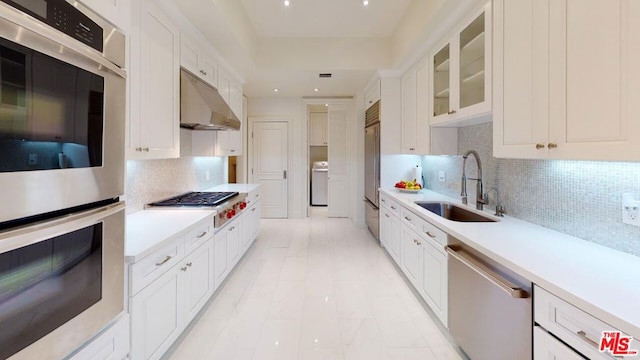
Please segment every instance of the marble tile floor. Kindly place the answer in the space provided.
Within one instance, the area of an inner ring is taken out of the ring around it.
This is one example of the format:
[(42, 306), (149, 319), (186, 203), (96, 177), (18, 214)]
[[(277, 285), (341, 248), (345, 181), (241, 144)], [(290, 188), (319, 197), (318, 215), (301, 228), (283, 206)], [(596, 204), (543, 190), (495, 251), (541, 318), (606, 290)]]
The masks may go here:
[(263, 219), (260, 236), (206, 307), (166, 355), (164, 359), (179, 360), (222, 359), (245, 360), (286, 360), (290, 359), (315, 360), (387, 359), (392, 360), (461, 360), (459, 356), (409, 288), (402, 276), (376, 240), (364, 229), (356, 226), (348, 219), (331, 219), (324, 216), (315, 216), (304, 220), (285, 220)]

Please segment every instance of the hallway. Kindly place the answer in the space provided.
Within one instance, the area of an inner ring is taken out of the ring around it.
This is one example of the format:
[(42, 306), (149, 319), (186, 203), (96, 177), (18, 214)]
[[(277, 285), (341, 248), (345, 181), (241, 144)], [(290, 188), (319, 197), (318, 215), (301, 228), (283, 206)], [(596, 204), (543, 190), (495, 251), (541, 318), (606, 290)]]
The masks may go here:
[(173, 360), (198, 359), (273, 360), (302, 359), (306, 360), (327, 359), (459, 360), (460, 356), (456, 353), (411, 291), (384, 251), (366, 230), (355, 226), (349, 219), (329, 219), (320, 216), (301, 220), (277, 220), (263, 219), (261, 233), (253, 246), (202, 314), (168, 357)]

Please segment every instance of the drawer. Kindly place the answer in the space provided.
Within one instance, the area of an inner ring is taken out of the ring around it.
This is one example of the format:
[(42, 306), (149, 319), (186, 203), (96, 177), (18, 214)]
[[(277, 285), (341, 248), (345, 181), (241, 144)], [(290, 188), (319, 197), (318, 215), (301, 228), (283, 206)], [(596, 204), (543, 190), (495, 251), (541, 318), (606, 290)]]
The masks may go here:
[(423, 235), (429, 239), (435, 242), (434, 247), (444, 254), (446, 251), (444, 247), (448, 244), (448, 237), (447, 233), (446, 233), (422, 218), (418, 219), (421, 223), (421, 231), (422, 229), (421, 235)]
[(186, 235), (184, 243), (185, 249), (184, 253), (188, 254), (199, 247), (200, 245), (204, 243), (213, 236), (213, 218), (208, 218), (201, 222), (192, 230)]
[[(591, 359), (613, 359), (610, 353), (601, 353), (598, 348), (603, 331), (618, 331), (617, 329), (598, 319), (539, 287), (535, 285), (534, 290), (534, 321), (549, 332), (581, 353)], [(630, 345), (630, 349), (636, 350), (640, 350), (640, 345), (638, 341), (634, 339)], [(631, 359), (633, 357), (623, 357)]]
[(129, 266), (130, 275), (130, 291), (129, 296), (133, 296), (163, 274), (184, 258), (184, 237), (180, 237), (174, 241), (138, 262)]
[(416, 232), (422, 234), (421, 219), (419, 216), (404, 208), (402, 208), (401, 211), (401, 217), (402, 223), (410, 228)]
[(401, 216), (401, 207), (398, 202), (397, 202), (387, 195), (380, 193), (380, 206), (384, 207), (391, 211), (391, 212), (397, 216)]
[(534, 333), (534, 353), (533, 360), (584, 360), (584, 358), (573, 350), (549, 334), (540, 327), (535, 325), (533, 333)]
[(256, 202), (260, 199), (260, 196), (259, 189), (256, 189), (247, 194), (245, 201), (247, 204), (247, 208), (249, 208)]

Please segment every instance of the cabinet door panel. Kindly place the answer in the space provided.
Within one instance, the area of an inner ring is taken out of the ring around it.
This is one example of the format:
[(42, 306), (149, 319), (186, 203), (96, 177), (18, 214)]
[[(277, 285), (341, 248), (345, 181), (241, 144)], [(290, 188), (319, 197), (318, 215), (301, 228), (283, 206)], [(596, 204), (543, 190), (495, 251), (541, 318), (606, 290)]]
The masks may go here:
[(448, 326), (447, 308), (448, 296), (448, 271), (447, 256), (441, 253), (437, 250), (429, 243), (423, 241), (423, 279), (422, 286), (423, 294), (426, 295), (426, 301), (445, 326)]
[(214, 266), (215, 270), (215, 286), (217, 289), (226, 277), (229, 271), (229, 267), (227, 259), (227, 241), (228, 239), (226, 231), (223, 230), (216, 234), (214, 238), (215, 244), (215, 248), (214, 252), (215, 256)]
[(391, 216), (389, 219), (388, 245), (389, 243), (390, 252), (392, 256), (399, 265), (400, 263), (401, 239), (402, 235), (400, 227), (400, 221), (396, 216)]
[(228, 225), (225, 229), (220, 231), (227, 231), (227, 262), (229, 269), (233, 268), (239, 259), (240, 255), (241, 241), (240, 234), (241, 222), (242, 218), (236, 218), (233, 223)]
[(409, 70), (402, 79), (402, 142), (403, 152), (407, 154), (415, 154), (416, 150), (417, 134), (416, 135), (417, 125), (417, 91), (416, 72), (413, 70)]
[(197, 249), (184, 261), (186, 269), (185, 274), (185, 295), (186, 323), (189, 323), (206, 303), (213, 291), (215, 282), (213, 277), (214, 273), (211, 267), (214, 263), (213, 256), (213, 241), (209, 241)]
[(549, 112), (549, 21), (548, 17), (549, 7), (549, 0), (495, 0), (494, 5), (494, 54), (493, 59), (495, 72), (494, 83), (495, 94), (494, 115), (494, 153), (496, 157), (541, 158), (546, 156), (546, 149), (537, 149), (536, 144), (546, 144), (548, 136)]
[(181, 333), (182, 315), (182, 306), (180, 298), (182, 294), (180, 287), (180, 271), (178, 265), (132, 298), (131, 308), (132, 334), (132, 359), (159, 359)]
[(408, 277), (417, 289), (422, 289), (423, 255), (421, 246), (425, 245), (423, 240), (414, 232), (403, 226), (402, 233), (402, 246), (401, 250), (402, 252), (401, 261), (402, 267)]

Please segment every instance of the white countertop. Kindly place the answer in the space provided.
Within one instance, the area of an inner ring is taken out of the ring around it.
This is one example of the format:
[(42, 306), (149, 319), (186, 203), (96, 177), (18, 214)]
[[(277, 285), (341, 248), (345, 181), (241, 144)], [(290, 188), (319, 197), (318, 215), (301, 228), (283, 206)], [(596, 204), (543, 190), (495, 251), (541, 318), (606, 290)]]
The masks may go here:
[[(394, 189), (390, 190), (380, 189), (380, 191), (390, 196), (403, 205), (457, 239), (486, 255), (515, 272), (603, 321), (635, 338), (640, 338), (640, 265), (640, 258), (508, 216), (499, 219), (498, 223), (466, 223), (447, 220), (416, 205), (413, 201), (445, 201), (460, 204), (460, 200), (427, 190), (417, 194), (401, 193)], [(468, 208), (475, 211), (475, 203)], [(493, 211), (484, 211), (492, 216)]]
[(262, 185), (258, 184), (221, 184), (207, 189), (202, 191), (212, 191), (227, 192), (231, 192), (248, 193), (257, 189)]
[[(125, 242), (125, 262), (130, 263), (136, 262), (160, 248), (168, 241), (188, 232), (199, 222), (207, 217), (216, 215), (216, 211), (212, 210), (182, 209), (146, 209), (127, 215), (126, 219)], [(232, 192), (249, 193), (259, 188), (261, 184), (222, 184), (201, 191), (218, 192)]]
[(192, 229), (197, 223), (208, 217), (213, 217), (217, 211), (207, 210), (177, 209), (167, 210), (161, 209), (159, 210), (144, 210), (133, 213), (126, 216), (125, 245), (125, 261), (128, 263), (134, 263), (162, 247), (166, 241), (186, 233)]

